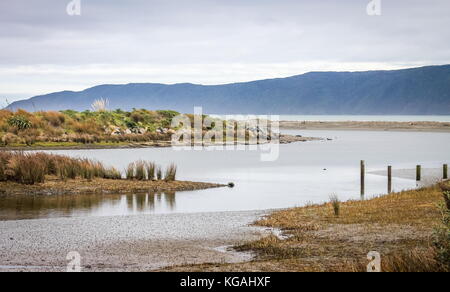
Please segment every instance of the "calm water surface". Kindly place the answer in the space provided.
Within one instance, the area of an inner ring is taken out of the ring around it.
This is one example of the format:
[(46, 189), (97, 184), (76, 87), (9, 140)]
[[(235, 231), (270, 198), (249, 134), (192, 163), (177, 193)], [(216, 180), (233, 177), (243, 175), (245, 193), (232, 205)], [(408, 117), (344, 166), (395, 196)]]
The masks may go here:
[(419, 122), (423, 121), (432, 122), (450, 122), (450, 116), (448, 115), (386, 115), (360, 115), (356, 116), (340, 115), (282, 115), (279, 120), (286, 121), (321, 121), (328, 122), (351, 121), (358, 121), (362, 122), (373, 121), (398, 122)]
[[(0, 199), (0, 220), (13, 219), (86, 216), (102, 216), (129, 215), (145, 213), (171, 213), (257, 210), (300, 206), (310, 202), (317, 203), (327, 201), (331, 194), (337, 194), (341, 200), (360, 199), (359, 190), (359, 160), (366, 160), (368, 171), (385, 169), (389, 164), (399, 169), (415, 167), (418, 163), (427, 168), (441, 167), (444, 162), (449, 162), (450, 134), (441, 133), (341, 131), (285, 131), (291, 134), (332, 138), (333, 141), (298, 143), (280, 146), (280, 158), (274, 162), (260, 162), (260, 152), (246, 151), (175, 151), (169, 148), (155, 149), (82, 150), (76, 151), (51, 151), (55, 153), (79, 157), (94, 158), (123, 170), (128, 163), (141, 159), (154, 161), (162, 165), (174, 162), (179, 166), (179, 179), (197, 181), (223, 183), (234, 182), (237, 186), (232, 189), (228, 188), (172, 193), (124, 195), (91, 195), (44, 197), (25, 197)], [(386, 177), (368, 174), (367, 179), (367, 197), (386, 193)], [(394, 179), (394, 190), (415, 188), (416, 182), (406, 179)]]
[[(332, 122), (353, 121), (368, 122), (366, 121), (397, 122), (419, 122), (423, 121), (432, 122), (450, 122), (450, 115), (280, 115), (280, 121), (313, 121)], [(230, 117), (240, 120), (247, 115), (231, 115)], [(223, 115), (213, 115), (211, 116), (219, 117), (223, 118)]]

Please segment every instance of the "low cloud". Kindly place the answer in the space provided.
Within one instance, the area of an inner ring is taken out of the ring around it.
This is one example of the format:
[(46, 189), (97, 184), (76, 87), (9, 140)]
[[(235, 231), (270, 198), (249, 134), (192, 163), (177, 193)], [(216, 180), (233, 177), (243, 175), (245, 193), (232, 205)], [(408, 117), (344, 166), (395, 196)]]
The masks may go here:
[(450, 50), (448, 46), (450, 19), (450, 2), (445, 0), (422, 1), (416, 0), (383, 1), (382, 16), (367, 16), (366, 11), (367, 0), (332, 1), (266, 0), (135, 0), (131, 1), (111, 0), (82, 0), (82, 16), (70, 16), (65, 13), (69, 0), (5, 0), (0, 3), (0, 93), (31, 95), (64, 89), (77, 90), (100, 83), (157, 82), (171, 83), (184, 82), (212, 84), (292, 75), (314, 70), (359, 70), (400, 68), (431, 64), (442, 64), (450, 61)]

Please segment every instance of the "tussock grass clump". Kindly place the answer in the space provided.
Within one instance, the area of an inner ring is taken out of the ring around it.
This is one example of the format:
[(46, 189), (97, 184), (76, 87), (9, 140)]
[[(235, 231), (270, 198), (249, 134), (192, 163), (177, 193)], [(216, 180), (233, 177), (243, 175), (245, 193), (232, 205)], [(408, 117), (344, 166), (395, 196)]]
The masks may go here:
[(7, 180), (13, 180), (20, 183), (24, 184), (28, 184), (32, 185), (36, 183), (41, 183), (45, 181), (46, 167), (44, 162), (39, 160), (35, 155), (31, 154), (20, 154), (11, 156), (6, 165), (7, 170), (6, 171)]
[(115, 168), (110, 168), (105, 170), (104, 178), (107, 179), (118, 180), (122, 179), (122, 175), (120, 171), (119, 171)]
[(176, 180), (177, 166), (175, 164), (171, 164), (171, 166), (170, 164), (166, 170), (165, 175), (164, 181), (174, 181)]
[(156, 170), (157, 176), (157, 180), (162, 180), (163, 176), (162, 168), (159, 166), (157, 166)]
[(0, 181), (10, 181), (19, 183), (32, 185), (38, 183), (44, 183), (46, 175), (56, 176), (63, 180), (81, 178), (90, 180), (94, 178), (101, 178), (118, 179), (122, 177), (119, 172), (113, 168), (106, 168), (100, 162), (87, 159), (77, 159), (64, 156), (41, 153), (7, 152), (0, 152)]
[(337, 217), (339, 217), (340, 213), (340, 208), (341, 208), (340, 204), (341, 204), (339, 199), (337, 195), (334, 195), (330, 196), (330, 202), (333, 208), (334, 214)]
[(152, 162), (147, 162), (146, 165), (146, 169), (148, 177), (148, 180), (155, 180), (156, 172), (156, 164)]
[(127, 167), (125, 171), (126, 175), (126, 179), (130, 180), (134, 179), (135, 167), (135, 163), (130, 163)]
[(176, 181), (177, 167), (175, 164), (168, 165), (164, 173), (162, 168), (153, 162), (148, 162), (140, 160), (136, 162), (130, 163), (125, 170), (127, 180), (137, 180), (141, 181), (150, 180), (158, 180), (163, 180), (167, 182)]
[(136, 180), (142, 180), (140, 181), (147, 180), (147, 173), (144, 161), (138, 161), (133, 165), (135, 166), (134, 175)]

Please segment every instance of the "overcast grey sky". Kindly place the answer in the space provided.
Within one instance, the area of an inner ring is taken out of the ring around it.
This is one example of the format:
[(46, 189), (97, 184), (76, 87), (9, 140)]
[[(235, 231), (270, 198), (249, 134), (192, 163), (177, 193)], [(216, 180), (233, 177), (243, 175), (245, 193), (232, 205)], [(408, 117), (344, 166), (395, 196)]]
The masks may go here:
[(81, 16), (68, 16), (66, 6), (72, 0), (0, 0), (0, 104), (7, 98), (11, 100), (62, 90), (80, 90), (103, 83), (155, 82), (168, 83), (186, 82), (208, 84), (225, 83), (295, 75), (311, 71), (331, 70), (336, 71), (350, 70), (393, 69), (425, 65), (450, 63), (450, 0), (382, 0), (382, 16), (369, 16), (365, 9), (370, 0), (123, 0), (81, 0)]

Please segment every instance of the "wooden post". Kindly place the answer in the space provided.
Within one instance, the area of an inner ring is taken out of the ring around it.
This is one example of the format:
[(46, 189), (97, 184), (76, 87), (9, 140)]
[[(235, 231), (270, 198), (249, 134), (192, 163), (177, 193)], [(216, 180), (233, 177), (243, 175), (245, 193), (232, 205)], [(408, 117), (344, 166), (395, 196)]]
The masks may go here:
[(365, 162), (363, 159), (361, 162), (361, 195), (364, 196), (365, 194)]
[(448, 165), (446, 164), (444, 164), (443, 169), (443, 179), (446, 180), (448, 179)]
[(417, 165), (416, 170), (416, 181), (419, 181), (417, 182), (421, 181), (421, 165)]
[(392, 191), (392, 166), (388, 166), (388, 193), (390, 194)]

